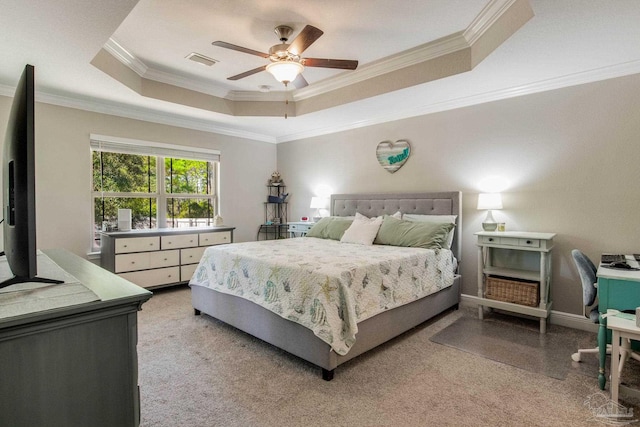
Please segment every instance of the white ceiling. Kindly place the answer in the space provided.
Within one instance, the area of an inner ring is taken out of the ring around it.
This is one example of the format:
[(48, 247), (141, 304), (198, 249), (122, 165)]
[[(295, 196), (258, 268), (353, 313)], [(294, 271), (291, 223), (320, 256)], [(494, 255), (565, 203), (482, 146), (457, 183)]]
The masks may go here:
[[(302, 56), (358, 60), (361, 69), (396, 54), (464, 30), (490, 5), (507, 5), (513, 0), (299, 0), (285, 3), (277, 0), (173, 0), (36, 0), (6, 1), (0, 2), (0, 94), (11, 96), (18, 78), (26, 62), (35, 65), (39, 101), (273, 142), (280, 142), (509, 97), (640, 72), (640, 0), (528, 0), (535, 15), (471, 71), (295, 117), (243, 117), (212, 112), (142, 96), (90, 64), (104, 46), (111, 52), (128, 56), (120, 59), (143, 77), (231, 99), (257, 91), (262, 84), (272, 87), (269, 99), (284, 99), (283, 87), (265, 71), (235, 82), (229, 81), (227, 77), (264, 65), (263, 58), (212, 46), (213, 41), (220, 40), (264, 52), (278, 41), (272, 29), (282, 23), (294, 27), (293, 38), (308, 23), (325, 32)], [(359, 72), (308, 68), (302, 73), (313, 88)], [(220, 61), (209, 68), (184, 58), (192, 51)], [(300, 94), (293, 90), (286, 95), (293, 99)]]

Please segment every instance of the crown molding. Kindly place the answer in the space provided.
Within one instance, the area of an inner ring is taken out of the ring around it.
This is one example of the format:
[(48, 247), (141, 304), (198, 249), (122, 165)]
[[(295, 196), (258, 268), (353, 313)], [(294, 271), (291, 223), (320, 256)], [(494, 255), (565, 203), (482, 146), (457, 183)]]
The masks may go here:
[(1, 85), (0, 83), (0, 96), (4, 96), (12, 98), (14, 97), (16, 87), (6, 86), (8, 85)]
[[(276, 138), (270, 135), (242, 130), (230, 127), (222, 126), (210, 120), (202, 120), (165, 112), (159, 112), (144, 108), (133, 107), (123, 104), (77, 98), (44, 92), (36, 89), (36, 98), (37, 102), (114, 116), (195, 130), (269, 143), (277, 143)], [(10, 97), (12, 97), (16, 87), (11, 89), (5, 86), (0, 86), (0, 93), (10, 90)]]
[[(530, 84), (511, 87), (474, 95), (424, 105), (410, 109), (396, 111), (394, 115), (387, 112), (379, 116), (339, 126), (334, 124), (304, 132), (285, 135), (278, 137), (221, 126), (211, 121), (195, 119), (147, 109), (135, 108), (126, 105), (93, 100), (89, 100), (51, 94), (39, 89), (36, 92), (37, 101), (50, 104), (116, 116), (185, 128), (271, 143), (287, 142), (335, 133), (408, 118), (511, 98), (621, 77), (634, 74), (640, 74), (640, 61), (632, 61), (626, 63), (618, 64), (555, 78), (548, 79)], [(0, 85), (0, 96), (14, 97), (15, 86)]]
[(309, 86), (294, 92), (294, 100), (298, 101), (316, 96), (395, 71), (471, 47), (501, 16), (507, 12), (512, 5), (521, 0), (491, 0), (465, 30), (399, 53), (365, 65), (352, 72), (342, 73), (335, 77), (316, 82)]
[(180, 87), (223, 98), (228, 94), (227, 90), (211, 83), (181, 76), (149, 67), (129, 51), (120, 43), (112, 37), (107, 42), (104, 46), (105, 50), (141, 77), (147, 79), (153, 80), (158, 82)]
[(320, 81), (294, 92), (294, 100), (301, 100), (313, 97), (335, 90), (341, 89), (351, 85), (414, 65), (470, 47), (462, 32), (458, 32), (442, 38), (379, 60), (362, 66), (353, 71), (342, 73), (334, 77)]
[(286, 95), (291, 100), (293, 91), (272, 91), (265, 93), (261, 92), (245, 91), (230, 91), (225, 98), (232, 101), (249, 102), (255, 101), (262, 102), (284, 102)]
[[(485, 32), (515, 3), (523, 0), (491, 0), (466, 29), (442, 38), (361, 66), (355, 70), (341, 73), (333, 77), (316, 82), (304, 88), (291, 91), (293, 101), (303, 100), (336, 90), (420, 63), (470, 47)], [(111, 37), (104, 46), (106, 51), (142, 77), (160, 82), (193, 90), (235, 101), (255, 102), (280, 100), (282, 95), (285, 91), (279, 91), (266, 94), (260, 92), (240, 91), (229, 91), (209, 82), (200, 82), (184, 77), (161, 71), (150, 67), (137, 58), (115, 39)]]
[(180, 87), (191, 90), (222, 98), (227, 98), (228, 91), (225, 89), (208, 82), (192, 79), (185, 78), (172, 73), (166, 72), (151, 68), (141, 77), (146, 79), (153, 80), (158, 82)]
[(131, 53), (112, 37), (104, 44), (104, 49), (121, 62), (137, 74), (142, 77), (148, 72), (148, 67), (140, 60)]
[(492, 0), (485, 6), (479, 14), (464, 31), (463, 35), (470, 45), (472, 45), (486, 32), (492, 27), (495, 23), (512, 5), (521, 0)]
[(619, 64), (541, 81), (529, 84), (502, 89), (488, 92), (424, 105), (409, 109), (396, 111), (393, 115), (386, 112), (379, 116), (340, 126), (333, 124), (329, 126), (308, 131), (277, 137), (277, 143), (287, 142), (319, 136), (380, 124), (399, 120), (491, 102), (548, 91), (626, 76), (640, 73), (640, 61), (633, 61), (627, 63)]

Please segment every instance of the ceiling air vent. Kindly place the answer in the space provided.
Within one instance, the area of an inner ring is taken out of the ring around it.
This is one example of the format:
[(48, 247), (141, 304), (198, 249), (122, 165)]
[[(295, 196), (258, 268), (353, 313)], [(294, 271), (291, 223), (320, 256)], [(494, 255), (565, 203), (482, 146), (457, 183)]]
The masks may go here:
[(217, 60), (208, 57), (198, 53), (193, 52), (186, 56), (186, 58), (193, 61), (207, 66), (211, 66), (218, 62)]

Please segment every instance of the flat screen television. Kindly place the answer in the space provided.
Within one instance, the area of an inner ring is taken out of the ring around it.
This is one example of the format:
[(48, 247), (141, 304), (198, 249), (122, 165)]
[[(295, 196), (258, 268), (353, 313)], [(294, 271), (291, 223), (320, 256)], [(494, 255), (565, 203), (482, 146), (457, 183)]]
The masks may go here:
[(35, 91), (34, 66), (26, 65), (16, 89), (10, 113), (4, 145), (2, 162), (3, 176), (3, 199), (4, 213), (3, 224), (4, 252), (13, 277), (8, 278), (0, 283), (0, 289), (18, 283), (30, 282), (59, 283), (61, 281), (37, 277), (36, 219), (35, 192)]

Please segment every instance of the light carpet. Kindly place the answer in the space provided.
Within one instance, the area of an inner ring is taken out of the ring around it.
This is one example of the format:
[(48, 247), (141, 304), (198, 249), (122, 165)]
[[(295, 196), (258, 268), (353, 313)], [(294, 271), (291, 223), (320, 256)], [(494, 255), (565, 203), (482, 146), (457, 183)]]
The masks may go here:
[(394, 426), (601, 426), (588, 402), (607, 400), (601, 393), (594, 378), (569, 369), (563, 381), (433, 342), (430, 338), (461, 318), (473, 314), (466, 310), (450, 311), (337, 368), (334, 380), (329, 382), (321, 380), (319, 368), (207, 316), (194, 316), (188, 286), (155, 292), (139, 313), (139, 340), (138, 344), (142, 426)]

